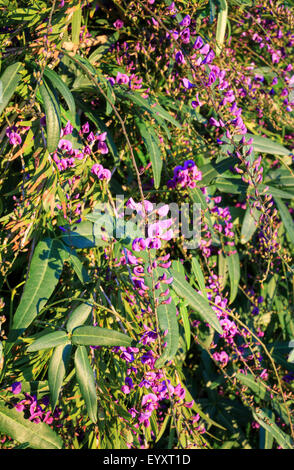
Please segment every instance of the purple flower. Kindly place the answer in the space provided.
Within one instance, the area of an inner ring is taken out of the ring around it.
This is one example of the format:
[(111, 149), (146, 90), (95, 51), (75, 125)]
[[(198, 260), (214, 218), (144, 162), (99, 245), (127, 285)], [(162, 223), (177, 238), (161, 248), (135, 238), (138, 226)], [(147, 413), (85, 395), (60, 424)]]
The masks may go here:
[(184, 78), (182, 79), (183, 85), (186, 89), (190, 89), (196, 86), (190, 82), (187, 78)]
[(144, 251), (146, 247), (146, 243), (144, 239), (142, 238), (137, 238), (133, 240), (132, 247), (133, 251), (138, 251), (136, 252), (143, 251)]
[(113, 24), (113, 25), (116, 29), (120, 29), (124, 26), (124, 22), (121, 20), (120, 19), (116, 20)]
[(16, 395), (20, 393), (21, 393), (22, 386), (21, 382), (14, 382), (11, 387), (12, 389), (12, 393)]
[(129, 77), (125, 74), (121, 74), (123, 73), (118, 72), (116, 78), (116, 83), (121, 84), (129, 84)]
[(67, 151), (71, 151), (72, 149), (72, 143), (69, 141), (65, 139), (61, 139), (59, 142), (58, 147), (59, 149)]
[(181, 51), (177, 51), (175, 55), (175, 59), (178, 64), (180, 65), (184, 63), (185, 62), (183, 53)]
[(110, 151), (109, 150), (106, 143), (102, 141), (98, 141), (98, 149), (101, 154), (106, 154)]
[(199, 36), (198, 35), (194, 43), (193, 48), (196, 49), (200, 49), (203, 45), (204, 44), (203, 39)]
[(187, 27), (189, 26), (191, 22), (191, 18), (190, 15), (186, 15), (183, 19), (179, 24), (181, 26)]

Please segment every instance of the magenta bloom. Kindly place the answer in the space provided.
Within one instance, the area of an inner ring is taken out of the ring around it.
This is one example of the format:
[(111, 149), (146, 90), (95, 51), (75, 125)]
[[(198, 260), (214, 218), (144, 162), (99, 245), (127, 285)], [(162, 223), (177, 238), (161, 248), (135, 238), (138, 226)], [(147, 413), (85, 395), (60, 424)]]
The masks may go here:
[(132, 247), (133, 251), (141, 251), (145, 250), (146, 246), (146, 243), (144, 239), (142, 238), (137, 238), (133, 240)]
[(129, 77), (125, 74), (121, 74), (123, 73), (118, 72), (116, 78), (116, 83), (121, 84), (128, 84), (129, 82)]
[(102, 141), (98, 141), (98, 149), (101, 154), (106, 154), (110, 151), (109, 150), (106, 143)]
[(21, 393), (22, 386), (21, 382), (14, 382), (11, 387), (12, 389), (12, 393), (16, 395), (20, 393)]
[(10, 133), (9, 138), (9, 143), (14, 146), (16, 145), (20, 145), (22, 143), (22, 139), (21, 139), (20, 135), (15, 132), (11, 132), (13, 133)]
[(69, 141), (65, 139), (62, 139), (59, 141), (58, 148), (62, 150), (68, 151), (68, 152), (72, 150), (72, 143)]
[(117, 29), (121, 29), (124, 25), (123, 21), (119, 19), (117, 20), (113, 23), (113, 26)]

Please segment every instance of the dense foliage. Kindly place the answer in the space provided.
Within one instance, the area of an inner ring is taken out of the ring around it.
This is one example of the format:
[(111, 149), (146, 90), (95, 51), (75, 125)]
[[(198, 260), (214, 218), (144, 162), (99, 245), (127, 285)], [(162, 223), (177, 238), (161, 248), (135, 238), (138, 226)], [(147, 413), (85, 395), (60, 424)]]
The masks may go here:
[(294, 140), (293, 1), (267, 0), (84, 0), (1, 0), (0, 139), (1, 152), (0, 195), (0, 443), (2, 449), (28, 448), (47, 449), (236, 448), (293, 449), (294, 320), (293, 315), (294, 178), (293, 157)]

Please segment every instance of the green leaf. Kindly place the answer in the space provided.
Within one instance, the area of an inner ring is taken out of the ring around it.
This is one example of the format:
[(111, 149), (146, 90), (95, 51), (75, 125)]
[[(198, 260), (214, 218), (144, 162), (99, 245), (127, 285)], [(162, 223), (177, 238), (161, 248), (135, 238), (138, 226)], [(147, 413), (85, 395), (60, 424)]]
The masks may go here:
[(31, 448), (38, 449), (60, 449), (64, 446), (60, 438), (47, 424), (42, 422), (38, 423), (32, 423), (29, 419), (25, 419), (22, 412), (18, 412), (15, 408), (9, 408), (2, 403), (0, 403), (0, 433), (8, 436), (22, 444), (28, 443)]
[(220, 55), (221, 51), (224, 41), (227, 22), (228, 10), (228, 6), (226, 0), (222, 0), (222, 2), (220, 2), (220, 11), (218, 14), (217, 22), (216, 39), (216, 56)]
[(25, 330), (37, 316), (52, 294), (57, 284), (62, 271), (63, 264), (60, 258), (58, 250), (58, 244), (56, 240), (52, 239), (46, 239), (39, 242), (34, 252), (31, 263), (30, 269), (21, 300), (13, 318), (12, 329), (9, 334), (8, 341), (10, 343), (14, 342)]
[(236, 135), (232, 138), (238, 143), (244, 136), (247, 142), (250, 138), (254, 139), (252, 145), (255, 152), (259, 152), (274, 155), (289, 156), (291, 152), (286, 148), (280, 144), (275, 142), (268, 138), (263, 137), (251, 134), (247, 134), (243, 135)]
[(76, 308), (74, 309), (69, 318), (67, 322), (66, 327), (68, 332), (72, 332), (73, 329), (85, 323), (89, 316), (93, 308), (93, 304), (90, 303), (90, 302), (86, 302), (81, 304)]
[(222, 192), (236, 194), (246, 194), (248, 188), (248, 184), (245, 183), (238, 178), (226, 178), (218, 177), (214, 183), (218, 190)]
[(97, 423), (97, 401), (95, 381), (94, 374), (89, 361), (88, 356), (87, 349), (83, 346), (78, 346), (75, 355), (75, 367), (77, 380), (83, 397), (85, 401), (86, 406), (89, 417), (93, 423)]
[(173, 299), (170, 304), (160, 304), (157, 309), (157, 312), (160, 329), (164, 332), (168, 331), (167, 332), (166, 337), (165, 335), (163, 341), (166, 345), (160, 358), (156, 361), (155, 366), (157, 368), (161, 368), (166, 361), (170, 361), (175, 355), (178, 349), (179, 337), (179, 332), (177, 316), (177, 309)]
[(2, 84), (2, 88), (0, 90), (1, 94), (0, 107), (0, 115), (2, 113), (9, 102), (15, 91), (18, 85), (21, 78), (20, 71), (23, 67), (23, 64), (21, 62), (17, 62), (7, 67), (6, 67), (4, 72), (0, 78), (0, 84)]
[(63, 234), (62, 237), (63, 242), (68, 245), (77, 248), (83, 249), (84, 248), (91, 248), (95, 246), (95, 239), (94, 235), (93, 228), (94, 227), (92, 223), (88, 221), (83, 221), (82, 223), (76, 224), (72, 227), (72, 230), (68, 230), (68, 232)]
[(72, 40), (73, 44), (78, 45), (80, 41), (80, 34), (81, 26), (82, 12), (80, 4), (77, 9), (74, 12), (72, 18)]
[(65, 376), (66, 370), (72, 348), (73, 347), (69, 344), (65, 345), (60, 345), (56, 347), (51, 357), (49, 365), (48, 374), (48, 380), (50, 392), (50, 397), (52, 409), (54, 410), (56, 406), (63, 381)]
[[(272, 435), (265, 428), (261, 427), (260, 426), (259, 433), (259, 445), (260, 449), (272, 449), (272, 447), (274, 439)], [(275, 415), (271, 412), (270, 413), (269, 411), (268, 416), (271, 420), (274, 416)]]
[(184, 305), (180, 305), (179, 308), (180, 313), (183, 323), (185, 337), (187, 348), (187, 350), (189, 350), (191, 345), (191, 329), (190, 325), (188, 312), (186, 306), (183, 304)]
[(119, 32), (115, 32), (114, 34), (110, 36), (106, 42), (93, 51), (90, 55), (88, 59), (91, 64), (93, 64), (96, 62), (98, 62), (101, 57), (105, 56), (105, 55), (109, 50), (114, 43), (118, 40), (119, 36)]
[(82, 284), (86, 283), (90, 281), (90, 278), (86, 269), (83, 263), (81, 262), (79, 257), (74, 249), (64, 244), (60, 241), (60, 246), (59, 250), (60, 256), (63, 262), (68, 261), (72, 266), (79, 279)]
[[(52, 70), (46, 67), (44, 72), (44, 76), (51, 82), (52, 86), (56, 88), (62, 96), (64, 99), (72, 116), (75, 118), (76, 114), (76, 107), (73, 95), (72, 94), (68, 87), (54, 70)], [(74, 123), (71, 124), (75, 124), (75, 121)]]
[(294, 243), (294, 223), (292, 217), (289, 212), (288, 209), (281, 199), (277, 197), (274, 197), (281, 218), (286, 230), (290, 240), (293, 245)]
[(63, 345), (67, 344), (69, 342), (69, 338), (66, 332), (59, 330), (61, 331), (56, 331), (45, 335), (39, 338), (30, 345), (27, 349), (28, 352), (34, 352), (40, 350), (52, 348), (56, 346)]
[(206, 164), (199, 168), (201, 170), (202, 174), (201, 186), (206, 186), (210, 184), (213, 179), (221, 175), (234, 166), (234, 162), (232, 158), (231, 157), (229, 158), (225, 158), (217, 163), (213, 162), (213, 163)]
[(196, 187), (194, 188), (188, 188), (188, 192), (190, 197), (194, 203), (199, 204), (201, 205), (201, 209), (204, 211), (204, 215), (210, 231), (212, 236), (212, 239), (213, 243), (218, 244), (220, 243), (219, 239), (215, 233), (210, 215), (210, 211), (206, 202), (206, 201), (205, 197), (200, 188)]
[(235, 254), (228, 255), (227, 258), (227, 262), (231, 288), (230, 291), (230, 297), (229, 304), (231, 304), (235, 299), (237, 295), (240, 278), (240, 262), (238, 253), (233, 253)]
[(140, 121), (136, 121), (138, 126), (149, 156), (152, 164), (152, 168), (154, 179), (154, 186), (157, 190), (160, 185), (162, 166), (163, 163), (161, 157), (160, 143), (158, 138), (154, 130), (151, 126), (147, 126), (144, 122)]
[(274, 438), (283, 449), (293, 449), (293, 443), (290, 437), (283, 432), (275, 423), (273, 419), (270, 418), (270, 410), (263, 410), (259, 409), (258, 412), (253, 410), (253, 416), (256, 421)]
[(269, 392), (266, 387), (263, 383), (259, 378), (256, 379), (253, 375), (248, 373), (247, 375), (237, 372), (235, 377), (244, 385), (250, 388), (257, 397), (261, 400), (270, 401), (274, 410), (279, 414), (286, 424), (289, 424), (289, 420), (287, 411), (284, 403), (280, 403), (276, 398), (272, 398)]
[(192, 259), (192, 265), (191, 263), (193, 273), (194, 273), (196, 280), (202, 293), (203, 293), (204, 296), (206, 292), (205, 281), (201, 268), (200, 264), (195, 256)]
[(184, 298), (193, 309), (197, 311), (197, 312), (205, 322), (209, 323), (218, 333), (222, 334), (223, 332), (218, 319), (215, 313), (211, 307), (206, 299), (195, 291), (186, 280), (184, 276), (175, 270), (176, 269), (169, 268), (169, 271), (173, 279), (172, 287), (180, 297)]
[(252, 237), (257, 228), (259, 219), (260, 217), (260, 213), (255, 207), (253, 208), (248, 207), (246, 210), (242, 225), (241, 232), (241, 243), (244, 244), (248, 242)]
[(132, 342), (132, 338), (126, 335), (115, 330), (110, 329), (91, 326), (79, 326), (73, 331), (72, 336), (72, 340), (73, 344), (81, 345), (102, 346), (130, 346)]
[(134, 102), (133, 103), (141, 108), (141, 110), (144, 110), (151, 114), (151, 116), (158, 122), (159, 126), (162, 123), (157, 119), (160, 118), (166, 120), (175, 126), (181, 129), (182, 127), (164, 108), (150, 97), (146, 98), (142, 97), (141, 93), (133, 91), (128, 91), (123, 94), (119, 92), (115, 93), (124, 100), (128, 99)]
[(44, 109), (46, 117), (47, 143), (47, 148), (50, 153), (55, 151), (58, 145), (60, 139), (61, 127), (61, 121), (59, 105), (58, 101), (51, 87), (43, 76), (43, 83), (40, 87), (40, 92), (42, 97)]

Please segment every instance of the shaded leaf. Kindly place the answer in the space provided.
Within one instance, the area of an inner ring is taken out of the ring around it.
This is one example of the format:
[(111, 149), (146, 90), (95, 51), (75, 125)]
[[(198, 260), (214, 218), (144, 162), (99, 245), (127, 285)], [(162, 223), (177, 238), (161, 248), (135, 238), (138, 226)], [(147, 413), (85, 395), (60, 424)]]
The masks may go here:
[(60, 449), (64, 446), (60, 438), (47, 424), (42, 422), (38, 423), (34, 423), (29, 420), (24, 418), (23, 413), (19, 412), (14, 408), (9, 408), (2, 403), (0, 403), (0, 430), (1, 434), (7, 435), (14, 439), (22, 444), (28, 443), (30, 448), (39, 449)]
[(87, 350), (84, 346), (78, 346), (75, 355), (75, 367), (77, 380), (83, 397), (84, 398), (88, 414), (92, 422), (97, 423), (97, 401), (95, 381), (94, 374), (89, 361)]

